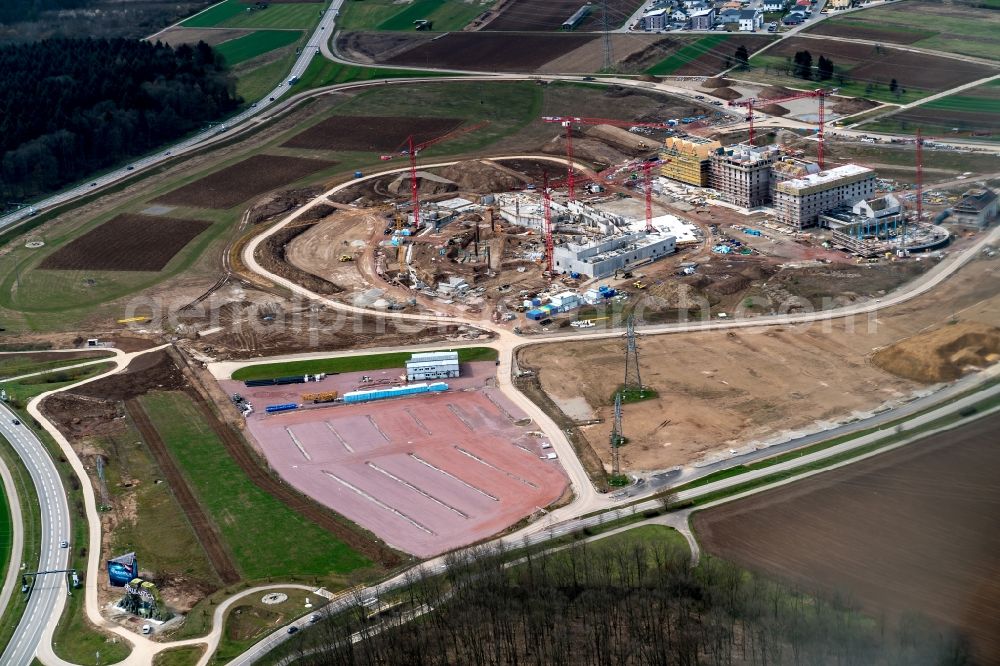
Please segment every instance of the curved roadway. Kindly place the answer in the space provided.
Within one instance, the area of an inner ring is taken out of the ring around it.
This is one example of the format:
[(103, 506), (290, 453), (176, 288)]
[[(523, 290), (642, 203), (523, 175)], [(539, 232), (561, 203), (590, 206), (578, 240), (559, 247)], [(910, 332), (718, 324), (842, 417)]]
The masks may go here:
[[(377, 312), (378, 316), (474, 325), (496, 333), (501, 362), (498, 374), (500, 388), (549, 433), (568, 473), (576, 495), (576, 501), (505, 540), (513, 544), (536, 533), (536, 540), (563, 518), (570, 519), (610, 504), (610, 498), (597, 494), (563, 433), (547, 415), (512, 386), (511, 371), (515, 349), (523, 345), (620, 336), (619, 331), (549, 335), (526, 340), (488, 322), (441, 315), (419, 315)], [(69, 550), (58, 548), (58, 541), (69, 538), (69, 510), (56, 467), (39, 439), (25, 426), (13, 426), (14, 414), (0, 404), (0, 434), (7, 438), (27, 465), (36, 488), (42, 512), (41, 569), (61, 569), (67, 566)], [(727, 322), (711, 321), (643, 327), (644, 334), (796, 324), (870, 313), (908, 300), (935, 287), (975, 255), (981, 246), (998, 240), (1000, 230), (995, 229), (973, 247), (951, 256), (914, 282), (881, 299), (881, 303), (863, 303), (817, 313), (765, 316)], [(256, 105), (227, 120), (224, 126), (203, 131), (163, 151), (132, 162), (131, 166), (101, 175), (87, 184), (69, 189), (35, 204), (34, 209), (49, 208), (67, 202), (221, 138), (226, 138), (246, 127), (237, 127), (271, 107), (282, 109), (306, 97), (340, 89), (380, 84), (373, 82), (332, 86), (279, 101), (289, 87), (284, 81)], [(65, 440), (36, 408), (43, 395), (33, 400), (28, 409), (56, 439), (83, 482), (89, 526), (89, 551), (85, 606), (89, 619), (133, 643), (133, 653), (121, 664), (149, 664), (153, 654), (169, 646), (209, 643), (210, 650), (217, 643), (221, 615), (208, 637), (162, 645), (103, 620), (96, 600), (96, 577), (99, 573), (100, 525), (94, 495), (79, 459)], [(65, 603), (67, 588), (66, 578), (54, 575), (41, 578), (32, 592), (27, 609), (11, 641), (0, 658), (0, 663), (27, 666), (36, 654), (47, 664), (67, 664), (52, 653), (51, 639)], [(301, 76), (317, 52), (329, 53), (326, 36), (330, 35), (343, 0), (333, 0), (288, 76)], [(335, 309), (373, 314), (368, 310), (328, 300), (265, 271), (253, 261), (250, 245), (248, 267), (271, 280)], [(677, 86), (639, 82), (629, 79), (603, 79), (601, 83), (651, 88), (693, 98), (693, 90)], [(232, 663), (248, 663), (278, 642), (273, 636)], [(481, 79), (579, 79), (575, 76), (475, 75)], [(269, 229), (270, 234), (347, 183), (334, 188)], [(26, 209), (0, 218), (0, 230), (28, 216)], [(118, 353), (115, 373), (137, 354)], [(441, 81), (440, 76), (429, 79), (397, 79), (383, 83), (403, 84), (419, 81)], [(577, 530), (584, 524), (578, 521), (570, 527)], [(400, 171), (394, 169), (374, 176)], [(564, 163), (560, 158), (545, 158)], [(253, 247), (264, 237), (258, 236)], [(341, 60), (330, 52), (331, 59)]]

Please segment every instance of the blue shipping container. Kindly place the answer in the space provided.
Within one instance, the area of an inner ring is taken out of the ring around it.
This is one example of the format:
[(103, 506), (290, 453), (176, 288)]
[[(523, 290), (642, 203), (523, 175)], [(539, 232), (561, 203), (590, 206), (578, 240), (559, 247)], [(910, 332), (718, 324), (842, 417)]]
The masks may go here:
[(536, 307), (541, 306), (541, 299), (537, 298), (534, 298), (531, 300), (532, 306)]
[(443, 391), (448, 390), (449, 386), (443, 382), (437, 382), (430, 385), (424, 384), (420, 384), (382, 389), (365, 390), (349, 392), (343, 395), (343, 401), (348, 404), (388, 398), (392, 398), (425, 393)]
[(299, 405), (295, 403), (287, 403), (283, 404), (273, 405), (266, 407), (265, 411), (268, 413), (274, 413), (293, 410), (297, 409)]
[(543, 317), (543, 313), (540, 310), (535, 309), (527, 311), (526, 316), (530, 319), (535, 320), (539, 320)]

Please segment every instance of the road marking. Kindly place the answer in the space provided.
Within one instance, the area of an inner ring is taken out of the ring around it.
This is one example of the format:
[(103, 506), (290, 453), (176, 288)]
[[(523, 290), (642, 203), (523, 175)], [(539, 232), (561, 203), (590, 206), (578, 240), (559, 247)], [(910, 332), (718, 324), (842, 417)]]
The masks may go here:
[(386, 504), (369, 494), (326, 470), (321, 470), (324, 474), (378, 506), (396, 515), (420, 530), (432, 536), (438, 536), (435, 532), (415, 520), (402, 512)]

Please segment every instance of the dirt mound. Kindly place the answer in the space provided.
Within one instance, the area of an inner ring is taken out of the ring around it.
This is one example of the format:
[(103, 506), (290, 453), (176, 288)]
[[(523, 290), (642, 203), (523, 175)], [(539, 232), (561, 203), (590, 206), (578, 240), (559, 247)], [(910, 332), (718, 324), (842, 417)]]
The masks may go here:
[(858, 113), (869, 110), (878, 106), (878, 102), (863, 98), (851, 98), (835, 97), (830, 100), (834, 103), (830, 108), (835, 113), (847, 115)]
[(249, 223), (255, 224), (272, 219), (305, 204), (320, 194), (322, 189), (314, 187), (275, 193), (266, 197), (253, 206), (249, 214)]
[(727, 87), (722, 87), (714, 90), (713, 95), (721, 99), (734, 100), (743, 96), (737, 91)]
[(762, 89), (757, 96), (760, 99), (772, 99), (786, 96), (800, 92), (781, 86), (769, 86)]
[(880, 350), (873, 356), (872, 361), (875, 365), (893, 374), (925, 383), (934, 383), (958, 379), (967, 367), (983, 367), (1000, 359), (1000, 328), (976, 322), (961, 322), (916, 335)]
[(728, 87), (733, 82), (723, 77), (713, 77), (707, 79), (701, 83), (701, 88), (712, 89)]
[[(455, 182), (434, 174), (423, 171), (417, 171), (418, 191), (423, 195), (434, 195), (457, 191), (459, 187)], [(398, 177), (387, 186), (388, 191), (397, 196), (407, 195), (410, 191), (410, 177), (408, 173)]]
[(438, 175), (451, 181), (458, 185), (459, 190), (480, 193), (486, 193), (519, 189), (532, 180), (528, 177), (514, 170), (492, 162), (479, 160), (469, 160), (460, 162), (437, 171)]
[(766, 114), (776, 116), (783, 116), (789, 113), (788, 109), (777, 104), (768, 104), (758, 108), (758, 110)]
[(128, 400), (142, 395), (151, 390), (179, 390), (187, 387), (187, 382), (165, 350), (140, 356), (132, 361), (124, 373), (116, 374), (84, 385), (70, 392), (69, 395), (97, 398), (109, 401)]
[(637, 155), (648, 151), (656, 145), (654, 141), (621, 128), (609, 125), (595, 125), (584, 130), (585, 136), (597, 139), (618, 149)]
[[(586, 138), (574, 139), (573, 145), (574, 151), (574, 157), (591, 163), (607, 165), (616, 164), (628, 160), (630, 156), (598, 140)], [(542, 148), (543, 153), (564, 156), (566, 152), (565, 139), (560, 136), (546, 143)]]

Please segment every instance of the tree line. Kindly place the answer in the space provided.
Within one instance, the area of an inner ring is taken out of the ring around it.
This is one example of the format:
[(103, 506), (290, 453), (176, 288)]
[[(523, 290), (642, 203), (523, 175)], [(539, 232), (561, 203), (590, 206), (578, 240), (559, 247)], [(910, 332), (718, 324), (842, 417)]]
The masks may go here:
[(31, 21), (36, 19), (44, 12), (58, 10), (73, 9), (92, 4), (94, 0), (3, 0), (0, 4), (0, 24), (6, 24), (23, 21)]
[(51, 191), (160, 146), (234, 110), (240, 102), (235, 92), (235, 79), (227, 73), (223, 59), (204, 43), (173, 48), (165, 44), (123, 39), (51, 39), (33, 43), (0, 47), (0, 194), (2, 202), (19, 201)]
[(476, 559), (451, 559), (446, 575), (413, 575), (406, 590), (385, 596), (380, 602), (357, 595), (354, 606), (302, 634), (277, 664), (310, 666), (441, 665), (455, 664), (549, 666), (693, 666), (699, 664), (836, 664), (840, 665), (967, 664), (968, 652), (964, 642), (913, 614), (896, 623), (865, 616), (848, 600), (817, 598), (711, 557), (692, 570), (687, 552), (665, 542), (637, 541), (603, 545), (583, 543), (549, 556), (528, 556), (511, 568), (503, 551), (481, 551)]

